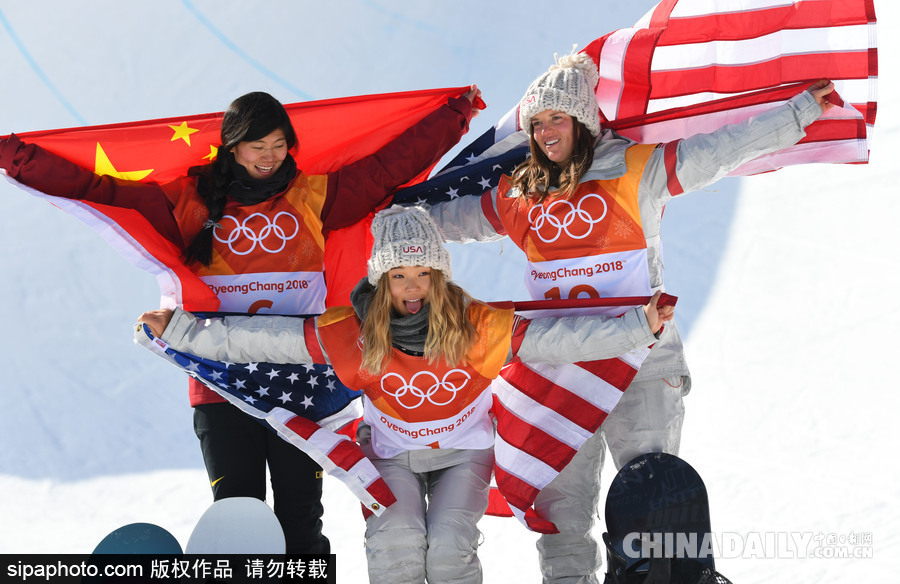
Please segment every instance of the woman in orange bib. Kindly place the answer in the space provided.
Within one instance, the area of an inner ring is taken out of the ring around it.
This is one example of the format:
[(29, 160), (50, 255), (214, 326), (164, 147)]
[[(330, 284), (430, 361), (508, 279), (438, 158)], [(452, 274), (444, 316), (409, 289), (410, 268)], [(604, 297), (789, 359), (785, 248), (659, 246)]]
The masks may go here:
[[(461, 197), (432, 206), (429, 210), (448, 242), (488, 241), (506, 236), (526, 254), (525, 286), (535, 300), (643, 296), (665, 289), (661, 224), (664, 208), (675, 197), (701, 189), (749, 160), (795, 144), (804, 136), (804, 129), (831, 106), (825, 98), (835, 87), (826, 81), (817, 82), (777, 108), (706, 134), (699, 134), (662, 144), (639, 144), (602, 126), (595, 92), (599, 76), (597, 64), (585, 52), (563, 56), (528, 87), (517, 108), (519, 127), (529, 137), (530, 157), (491, 190), (478, 197)], [(597, 584), (602, 552), (591, 534), (600, 498), (601, 474), (607, 448), (616, 469), (643, 452), (679, 453), (684, 412), (683, 398), (691, 388), (691, 378), (678, 329), (674, 322), (666, 329), (601, 427), (579, 450), (575, 458), (535, 499), (535, 509), (558, 527), (559, 533), (541, 535), (537, 545), (544, 584)], [(554, 385), (551, 376), (530, 381), (534, 392)], [(566, 365), (551, 371), (556, 375), (571, 367)]]
[(477, 550), (479, 535), (477, 523), (486, 511), (493, 463), (494, 430), (490, 413), (492, 398), (490, 383), (513, 356), (527, 362), (563, 363), (612, 357), (656, 341), (655, 334), (673, 314), (673, 307), (657, 307), (658, 293), (646, 306), (630, 309), (621, 318), (589, 317), (523, 319), (510, 306), (497, 308), (475, 300), (451, 281), (451, 260), (435, 224), (424, 209), (393, 207), (377, 214), (372, 224), (374, 244), (367, 275), (351, 293), (352, 306), (332, 308), (317, 318), (301, 319), (274, 316), (228, 317), (201, 321), (181, 309), (147, 312), (141, 318), (161, 340), (175, 349), (216, 360), (330, 364), (344, 384), (363, 390), (364, 417), (357, 438), (398, 500), (385, 511), (366, 520), (366, 545), (370, 583), (482, 582)]

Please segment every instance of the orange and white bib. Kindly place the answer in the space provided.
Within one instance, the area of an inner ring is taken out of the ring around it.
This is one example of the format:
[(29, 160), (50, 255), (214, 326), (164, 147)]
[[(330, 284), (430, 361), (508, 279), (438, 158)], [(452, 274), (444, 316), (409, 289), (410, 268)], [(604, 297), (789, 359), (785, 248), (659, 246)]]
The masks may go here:
[[(317, 314), (324, 311), (326, 288), (324, 274), (324, 240), (320, 215), (326, 192), (326, 176), (307, 176), (300, 172), (284, 194), (254, 205), (228, 204), (214, 232), (212, 263), (201, 267), (198, 274), (220, 301), (219, 311), (247, 313), (263, 312), (277, 314)], [(190, 197), (176, 212), (189, 223), (196, 223), (196, 217), (205, 217), (205, 207), (199, 198)]]
[(628, 171), (621, 178), (609, 180), (588, 180), (580, 184), (572, 197), (568, 199), (551, 194), (540, 204), (515, 196), (509, 196), (510, 184), (505, 177), (498, 188), (497, 203), (499, 218), (511, 239), (525, 252), (528, 262), (525, 285), (533, 299), (593, 298), (650, 295), (646, 242), (641, 223), (638, 202), (638, 188), (641, 175), (654, 146), (640, 145), (627, 149), (626, 158)]
[(352, 310), (346, 307), (328, 310), (317, 321), (319, 337), (336, 373), (343, 383), (364, 392), (364, 421), (372, 428), (372, 447), (379, 457), (389, 458), (405, 450), (439, 448), (485, 449), (493, 445), (493, 428), (489, 413), (493, 401), (489, 384), (499, 373), (507, 358), (511, 342), (514, 313), (512, 309), (497, 309), (475, 301), (467, 309), (468, 317), (478, 330), (478, 339), (467, 354), (465, 364), (451, 365), (442, 359), (432, 365), (423, 357), (415, 357), (394, 349), (386, 371), (375, 376), (361, 369), (362, 354), (359, 322)]

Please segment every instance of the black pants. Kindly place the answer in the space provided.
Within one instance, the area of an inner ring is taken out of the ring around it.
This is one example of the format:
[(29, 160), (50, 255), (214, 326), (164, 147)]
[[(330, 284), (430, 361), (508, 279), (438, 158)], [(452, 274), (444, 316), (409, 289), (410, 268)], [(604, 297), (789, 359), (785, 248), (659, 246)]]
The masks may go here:
[(203, 457), (211, 483), (214, 500), (232, 497), (252, 497), (266, 501), (266, 462), (271, 476), (274, 511), (284, 530), (287, 553), (329, 554), (330, 542), (322, 533), (322, 469), (309, 457), (254, 419), (228, 403), (196, 405), (194, 413), (194, 430), (200, 441)]

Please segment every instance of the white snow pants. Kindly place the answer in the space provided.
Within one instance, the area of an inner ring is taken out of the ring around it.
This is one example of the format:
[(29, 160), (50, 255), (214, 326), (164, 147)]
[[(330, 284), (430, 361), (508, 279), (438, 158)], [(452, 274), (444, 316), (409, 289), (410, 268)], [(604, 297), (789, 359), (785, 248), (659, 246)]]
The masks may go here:
[(605, 458), (605, 447), (609, 448), (616, 470), (639, 454), (658, 451), (678, 455), (684, 413), (683, 396), (683, 383), (689, 383), (689, 379), (675, 378), (652, 380), (632, 383), (601, 427), (580, 449), (559, 475), (538, 494), (534, 506), (538, 513), (556, 524), (560, 533), (540, 536), (537, 546), (544, 584), (598, 584), (597, 573), (601, 565), (603, 549), (591, 534), (600, 501), (600, 474)]
[(493, 463), (493, 449), (480, 450), (418, 450), (406, 452), (389, 459), (371, 458), (374, 464), (398, 500), (381, 515), (367, 518), (365, 537), (370, 584), (481, 584), (482, 570), (477, 554), (480, 533), (476, 525), (486, 511)]

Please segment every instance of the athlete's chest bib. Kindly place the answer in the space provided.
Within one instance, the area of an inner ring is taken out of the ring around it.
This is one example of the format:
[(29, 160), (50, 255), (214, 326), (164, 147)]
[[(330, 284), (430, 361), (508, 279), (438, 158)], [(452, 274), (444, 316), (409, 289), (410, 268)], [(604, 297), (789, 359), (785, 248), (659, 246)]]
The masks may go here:
[(314, 188), (318, 182), (300, 174), (285, 194), (255, 205), (229, 204), (214, 231), (213, 261), (198, 274), (221, 302), (220, 311), (249, 313), (264, 312), (278, 314), (311, 314), (323, 312), (326, 291), (324, 275), (324, 241), (317, 201), (324, 195)]
[(531, 297), (537, 299), (599, 298), (649, 295), (650, 291), (646, 241), (641, 224), (638, 202), (639, 177), (651, 149), (640, 149), (634, 155), (640, 155), (640, 160), (630, 160), (629, 171), (621, 178), (610, 180), (592, 180), (581, 183), (570, 199), (550, 195), (540, 203), (509, 196), (509, 183), (504, 180), (499, 187), (497, 205), (501, 220), (511, 239), (525, 252), (528, 262), (525, 283)]
[(391, 457), (404, 450), (438, 448), (489, 448), (493, 443), (493, 428), (489, 414), (493, 402), (489, 386), (505, 362), (511, 338), (511, 327), (514, 315), (512, 310), (496, 309), (473, 303), (468, 313), (479, 332), (479, 340), (467, 355), (466, 364), (451, 365), (442, 359), (432, 364), (425, 358), (408, 355), (394, 348), (386, 371), (375, 375), (361, 368), (361, 343), (358, 319), (333, 308), (318, 319), (318, 330), (322, 343), (337, 374), (346, 385), (364, 391), (364, 419), (372, 430), (373, 449), (381, 457)]

